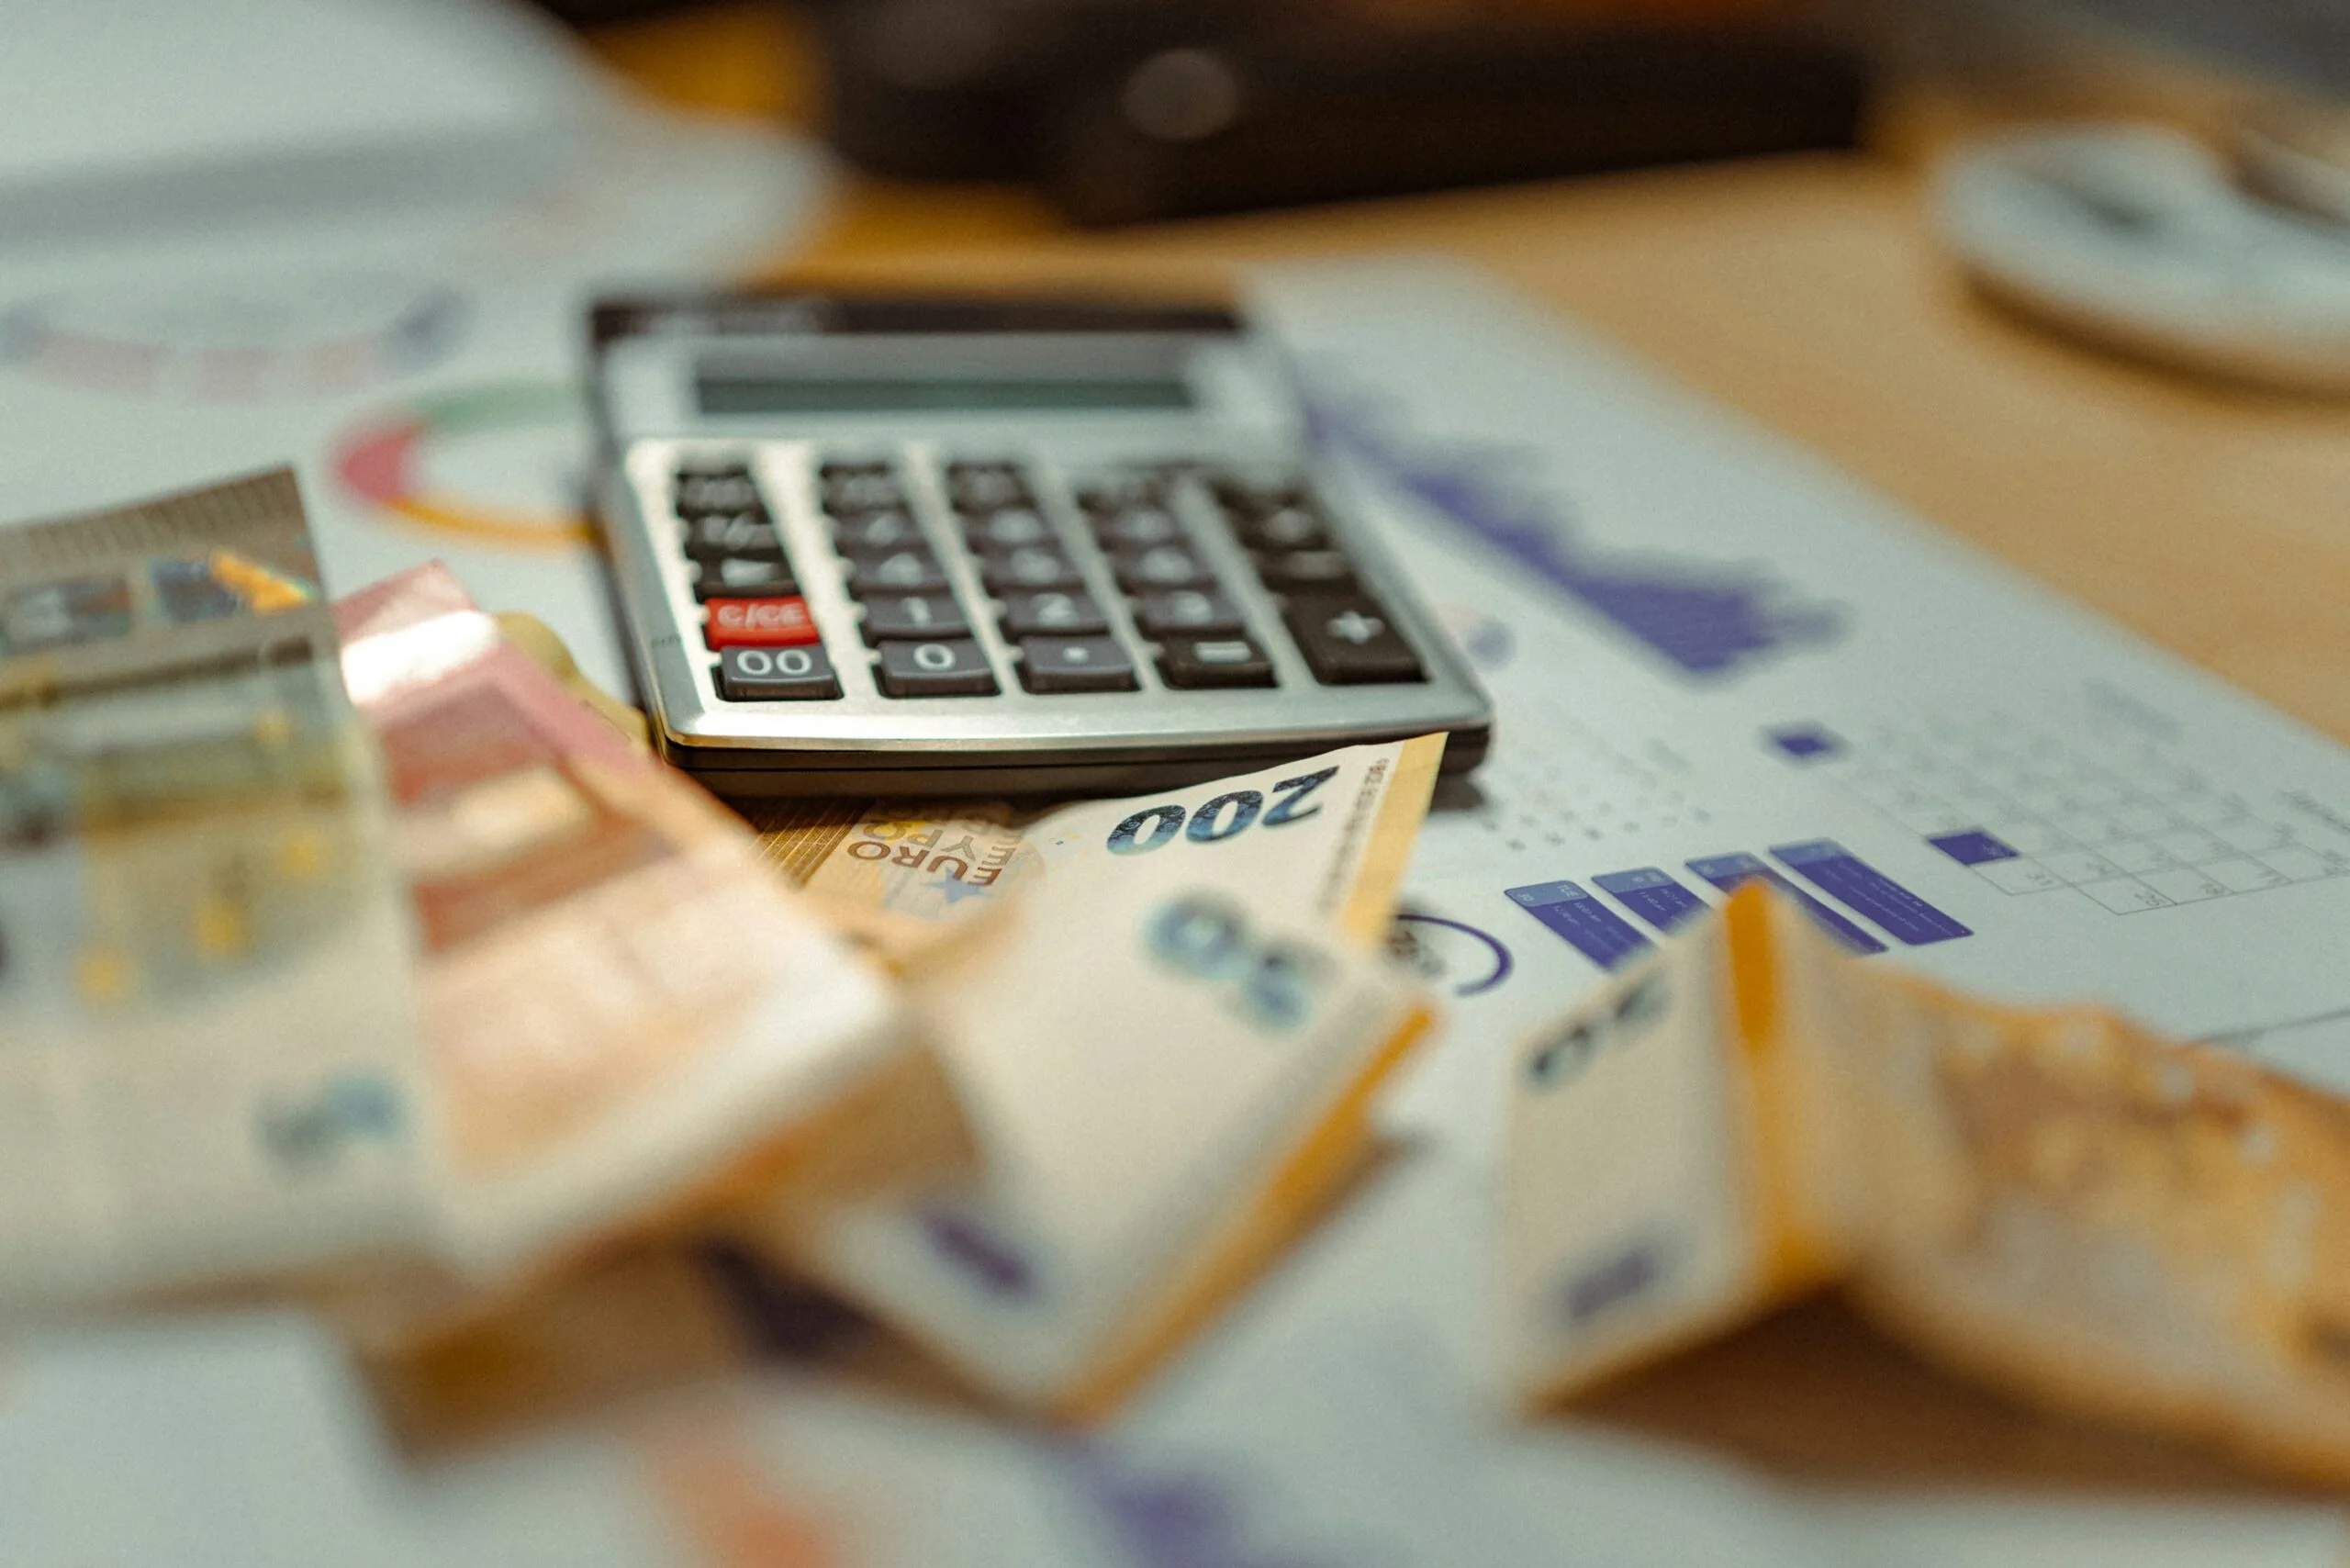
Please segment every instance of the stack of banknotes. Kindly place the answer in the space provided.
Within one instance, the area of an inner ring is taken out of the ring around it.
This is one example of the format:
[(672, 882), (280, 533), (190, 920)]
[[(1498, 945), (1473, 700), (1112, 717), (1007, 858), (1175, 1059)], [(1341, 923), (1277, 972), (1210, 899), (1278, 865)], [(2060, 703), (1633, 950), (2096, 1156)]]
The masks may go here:
[[(1010, 1408), (1080, 1420), (1113, 1409), (1337, 1198), (1374, 1145), (1378, 1094), (1437, 1020), (1385, 938), (1440, 756), (1440, 738), (1350, 748), (1208, 785), (1052, 810), (831, 801), (746, 822), (655, 760), (635, 714), (583, 685), (543, 628), (485, 612), (444, 570), (425, 566), (326, 605), (290, 476), (279, 472), (100, 515), (0, 531), (0, 1314), (294, 1298), (344, 1327), (397, 1426), (426, 1435), (513, 1420), (546, 1405), (722, 1369), (744, 1354), (737, 1313), (712, 1293), (748, 1294), (776, 1335), (822, 1335), (829, 1313), (889, 1326), (905, 1374)], [(1758, 889), (1493, 1062), (1510, 1076), (1507, 1149), (1494, 1199), (1494, 1350), (1510, 1384), (1535, 1411), (1805, 1294), (1837, 1289), (1919, 1350), (2034, 1399), (2227, 1448), (2259, 1465), (2350, 1480), (2350, 1107), (2223, 1053), (2161, 1042), (2102, 1014), (2002, 1012), (1853, 958)]]

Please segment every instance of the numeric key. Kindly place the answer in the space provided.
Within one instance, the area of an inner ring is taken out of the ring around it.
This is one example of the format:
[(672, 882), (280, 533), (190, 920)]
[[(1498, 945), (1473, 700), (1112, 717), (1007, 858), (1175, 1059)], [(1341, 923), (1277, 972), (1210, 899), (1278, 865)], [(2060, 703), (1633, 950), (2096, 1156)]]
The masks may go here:
[(1244, 633), (1246, 627), (1235, 605), (1222, 593), (1198, 589), (1180, 589), (1144, 596), (1136, 603), (1136, 622), (1145, 635), (1156, 639), (1180, 635), (1201, 636), (1233, 636)]
[(877, 643), (894, 638), (928, 639), (968, 635), (969, 624), (957, 601), (949, 594), (881, 594), (867, 596), (864, 633), (868, 642)]
[(1082, 581), (1074, 566), (1064, 553), (1050, 546), (1033, 546), (981, 558), (981, 578), (991, 592), (1030, 591), (1076, 587)]
[(939, 593), (948, 588), (948, 579), (938, 561), (927, 549), (912, 547), (876, 554), (857, 553), (845, 555), (849, 590), (859, 599), (884, 592)]
[(1316, 512), (1306, 506), (1282, 506), (1259, 515), (1244, 515), (1235, 520), (1235, 531), (1245, 544), (1263, 550), (1280, 552), (1326, 549), (1330, 542), (1326, 523)]
[(1142, 550), (1161, 545), (1183, 543), (1185, 536), (1181, 524), (1172, 512), (1158, 505), (1142, 505), (1125, 508), (1093, 518), (1093, 529), (1096, 538), (1107, 548), (1113, 550)]
[(1180, 544), (1165, 544), (1136, 552), (1121, 552), (1113, 556), (1113, 566), (1120, 586), (1131, 593), (1186, 588), (1211, 588), (1216, 582), (1213, 572), (1191, 547)]
[(895, 698), (993, 695), (1000, 690), (995, 677), (977, 642), (964, 638), (911, 642), (890, 641), (880, 644), (877, 682), (884, 694)]
[(789, 566), (779, 554), (767, 557), (724, 556), (689, 556), (686, 564), (696, 599), (706, 601), (714, 598), (777, 597), (796, 594), (798, 590)]
[(733, 512), (762, 510), (756, 485), (747, 468), (737, 465), (720, 467), (682, 469), (677, 474), (673, 490), (674, 506), (682, 517), (707, 512)]
[(722, 650), (718, 678), (721, 696), (729, 700), (784, 700), (835, 699), (841, 696), (841, 686), (826, 654), (820, 645), (777, 648), (731, 647)]
[(761, 511), (711, 512), (686, 520), (681, 537), (681, 547), (688, 555), (707, 559), (732, 557), (782, 560), (783, 545), (769, 519)]
[(1016, 507), (991, 511), (966, 519), (965, 535), (976, 551), (1006, 551), (1051, 543), (1053, 532), (1044, 518), (1033, 508)]
[(834, 519), (831, 529), (836, 547), (848, 554), (881, 554), (924, 543), (922, 529), (911, 514), (901, 510), (886, 510)]
[(856, 464), (827, 463), (819, 470), (818, 491), (821, 504), (827, 512), (837, 514), (905, 509), (907, 499), (896, 476), (886, 464)]
[(1076, 590), (1047, 590), (1030, 593), (1006, 594), (1002, 627), (1006, 636), (1015, 640), (1028, 636), (1055, 634), (1075, 636), (1104, 634), (1109, 629), (1107, 616), (1090, 594)]
[(948, 464), (946, 470), (946, 484), (951, 501), (959, 510), (973, 511), (1030, 504), (1034, 498), (1031, 489), (1022, 471), (1013, 463), (964, 461)]

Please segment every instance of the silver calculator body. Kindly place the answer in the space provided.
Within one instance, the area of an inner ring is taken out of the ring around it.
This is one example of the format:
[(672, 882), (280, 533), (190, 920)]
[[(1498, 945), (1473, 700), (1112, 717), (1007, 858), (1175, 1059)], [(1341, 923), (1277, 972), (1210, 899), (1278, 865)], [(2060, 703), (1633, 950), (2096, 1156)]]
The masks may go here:
[(783, 294), (605, 301), (594, 311), (594, 379), (602, 446), (599, 500), (632, 655), (663, 754), (723, 796), (1124, 793), (1270, 765), (1338, 745), (1447, 731), (1446, 769), (1473, 767), (1490, 735), (1489, 700), (1396, 568), (1314, 475), (1304, 412), (1279, 354), (1231, 312), (1213, 308)]

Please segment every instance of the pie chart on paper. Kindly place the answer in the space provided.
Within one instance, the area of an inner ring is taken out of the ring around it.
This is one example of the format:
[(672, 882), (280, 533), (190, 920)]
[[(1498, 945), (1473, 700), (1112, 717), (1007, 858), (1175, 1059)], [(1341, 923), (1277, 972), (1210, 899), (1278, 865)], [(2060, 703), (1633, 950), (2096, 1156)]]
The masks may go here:
[(347, 492), (401, 521), (427, 531), (509, 549), (559, 552), (593, 546), (595, 532), (580, 509), (587, 462), (584, 404), (576, 387), (553, 381), (481, 385), (420, 396), (366, 417), (334, 442), (332, 470)]

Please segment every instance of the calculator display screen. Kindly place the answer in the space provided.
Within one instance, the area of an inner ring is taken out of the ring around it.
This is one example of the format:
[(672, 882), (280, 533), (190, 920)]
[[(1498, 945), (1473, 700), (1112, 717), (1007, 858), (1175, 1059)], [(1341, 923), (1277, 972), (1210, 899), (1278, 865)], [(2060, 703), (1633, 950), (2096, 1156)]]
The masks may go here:
[(1058, 412), (1176, 410), (1192, 408), (1196, 400), (1190, 384), (1176, 376), (1045, 377), (1000, 375), (866, 377), (762, 375), (703, 366), (696, 379), (699, 410), (706, 415), (875, 414), (958, 411), (1051, 413)]

